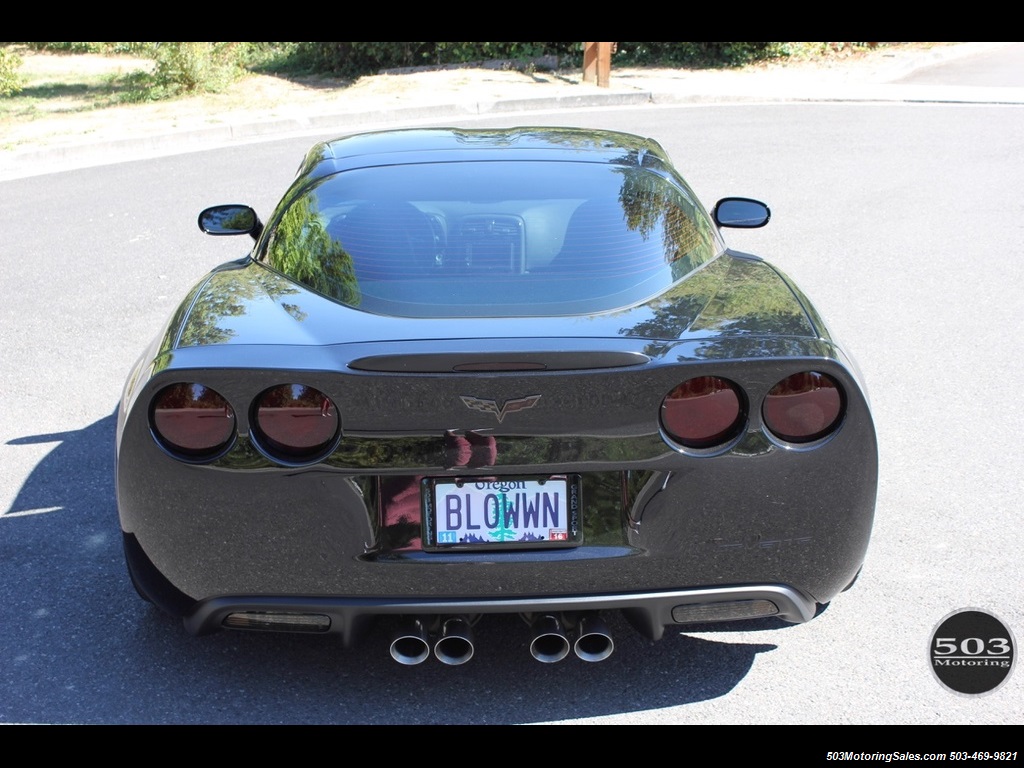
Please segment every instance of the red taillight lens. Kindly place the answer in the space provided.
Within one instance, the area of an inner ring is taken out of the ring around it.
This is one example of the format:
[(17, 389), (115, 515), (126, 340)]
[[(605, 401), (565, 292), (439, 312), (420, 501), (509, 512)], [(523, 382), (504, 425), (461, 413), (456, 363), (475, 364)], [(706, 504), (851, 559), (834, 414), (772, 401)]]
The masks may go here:
[(153, 432), (161, 443), (170, 451), (191, 458), (213, 457), (225, 449), (233, 438), (235, 430), (235, 414), (227, 400), (213, 389), (197, 383), (179, 383), (164, 388), (154, 398), (151, 411), (151, 421)]
[(254, 422), (257, 432), (257, 437), (264, 450), (287, 461), (307, 461), (317, 458), (328, 450), (338, 434), (340, 422), (336, 406), (325, 394), (314, 388), (297, 384), (287, 384), (274, 387), (262, 393), (254, 403)]
[(765, 398), (762, 411), (764, 422), (768, 429), (783, 440), (796, 443), (812, 442), (828, 435), (836, 428), (844, 410), (844, 400), (842, 390), (836, 381), (826, 374), (810, 371), (792, 375), (776, 384)]
[(712, 376), (702, 376), (687, 380), (678, 386), (664, 398), (661, 408), (662, 426), (671, 438), (685, 447), (696, 448), (708, 448), (720, 445), (735, 437), (739, 433), (745, 419), (745, 409), (743, 396), (739, 386), (729, 380)]

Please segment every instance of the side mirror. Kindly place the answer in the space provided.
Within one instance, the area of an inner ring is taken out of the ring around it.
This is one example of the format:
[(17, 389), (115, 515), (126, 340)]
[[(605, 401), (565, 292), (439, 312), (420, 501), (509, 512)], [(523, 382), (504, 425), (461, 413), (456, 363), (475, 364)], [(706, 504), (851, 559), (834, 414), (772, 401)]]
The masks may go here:
[(720, 227), (743, 228), (757, 228), (765, 226), (770, 221), (771, 213), (767, 205), (762, 202), (748, 198), (732, 197), (720, 199), (714, 208), (713, 215), (716, 224)]
[(256, 240), (262, 231), (263, 226), (256, 213), (251, 207), (243, 205), (220, 205), (205, 209), (199, 214), (198, 221), (199, 229), (204, 233), (217, 236), (228, 235), (240, 235), (249, 234)]

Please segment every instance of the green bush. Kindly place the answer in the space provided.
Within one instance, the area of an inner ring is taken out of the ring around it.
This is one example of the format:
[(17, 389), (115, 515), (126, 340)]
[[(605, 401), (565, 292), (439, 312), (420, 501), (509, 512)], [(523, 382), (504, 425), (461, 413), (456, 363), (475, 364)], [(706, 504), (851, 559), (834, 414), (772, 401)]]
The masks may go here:
[(235, 57), (238, 64), (245, 69), (257, 71), (265, 69), (272, 69), (282, 60), (290, 56), (296, 48), (296, 42), (239, 42), (235, 52)]
[(0, 97), (13, 95), (21, 90), (23, 83), (21, 76), (17, 71), (21, 63), (20, 57), (15, 54), (0, 47)]
[(151, 49), (157, 43), (147, 42), (25, 42), (20, 44), (24, 45), (33, 50), (73, 54), (96, 53), (104, 54), (119, 53), (141, 55), (147, 55)]
[(614, 60), (615, 64), (709, 67), (741, 66), (752, 62), (786, 55), (786, 43), (776, 42), (620, 42)]
[[(302, 42), (296, 44), (291, 61), (294, 68), (312, 72), (332, 72), (352, 76), (372, 73), (388, 68), (465, 63), (484, 60), (503, 59), (526, 61), (549, 55), (558, 56), (564, 65), (578, 66), (582, 60), (582, 42)], [(781, 42), (619, 42), (613, 62), (617, 65), (708, 66), (740, 66), (756, 61), (788, 56), (790, 44)]]
[(528, 60), (545, 55), (565, 55), (580, 54), (581, 44), (576, 42), (313, 42), (301, 42), (296, 45), (293, 60), (297, 67), (311, 72), (331, 72), (352, 76), (374, 73), (382, 69), (390, 68), (452, 64), (498, 59)]
[(222, 90), (242, 74), (236, 55), (237, 43), (225, 42), (163, 42), (158, 44), (154, 54), (155, 64), (153, 79), (155, 87), (171, 95), (182, 93), (211, 92)]

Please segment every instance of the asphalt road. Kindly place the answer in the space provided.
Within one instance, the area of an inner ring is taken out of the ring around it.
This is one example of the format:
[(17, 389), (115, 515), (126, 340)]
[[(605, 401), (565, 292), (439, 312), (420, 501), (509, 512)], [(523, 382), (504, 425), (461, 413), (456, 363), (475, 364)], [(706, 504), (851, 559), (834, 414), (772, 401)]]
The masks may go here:
[[(204, 238), (194, 226), (197, 210), (219, 202), (249, 202), (266, 214), (283, 190), (310, 138), (301, 137), (0, 182), (4, 298), (0, 386), (9, 403), (0, 412), (0, 723), (777, 723), (1020, 724), (1024, 710), (1024, 679), (1019, 670), (996, 692), (984, 697), (954, 696), (935, 681), (926, 658), (931, 632), (947, 613), (969, 605), (991, 611), (1024, 637), (1020, 463), (1024, 416), (1017, 402), (1024, 375), (1019, 337), (1024, 281), (1024, 211), (1019, 190), (1024, 173), (1024, 106), (934, 103), (790, 103), (611, 108), (518, 114), (513, 121), (623, 129), (659, 138), (706, 204), (732, 193), (765, 199), (774, 216), (766, 230), (728, 234), (732, 246), (766, 256), (798, 281), (859, 360), (869, 384), (880, 440), (881, 480), (875, 529), (864, 573), (823, 615), (803, 626), (742, 627), (729, 632), (669, 632), (661, 643), (647, 643), (616, 621), (616, 654), (601, 664), (540, 665), (516, 650), (527, 631), (517, 619), (494, 619), (479, 626), (476, 659), (462, 667), (402, 667), (391, 661), (383, 632), (352, 650), (321, 638), (226, 633), (196, 639), (137, 599), (124, 572), (112, 479), (113, 414), (127, 369), (187, 289), (212, 266), (242, 254), (240, 240)], [(509, 125), (505, 117), (463, 120), (473, 126)]]
[(991, 87), (1019, 87), (1024, 85), (1024, 45), (1016, 44), (1007, 48), (1002, 48), (960, 60), (940, 63), (918, 69), (905, 76), (894, 81), (899, 84), (920, 85)]

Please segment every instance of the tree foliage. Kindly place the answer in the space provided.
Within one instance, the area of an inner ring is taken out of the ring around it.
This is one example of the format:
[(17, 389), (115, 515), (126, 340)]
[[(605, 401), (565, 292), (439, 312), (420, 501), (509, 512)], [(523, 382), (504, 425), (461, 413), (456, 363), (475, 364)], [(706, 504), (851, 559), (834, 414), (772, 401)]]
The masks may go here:
[(351, 257), (327, 230), (320, 215), (315, 192), (309, 192), (292, 203), (276, 226), (269, 252), (269, 261), (273, 267), (294, 280), (350, 306), (358, 306), (362, 300)]

